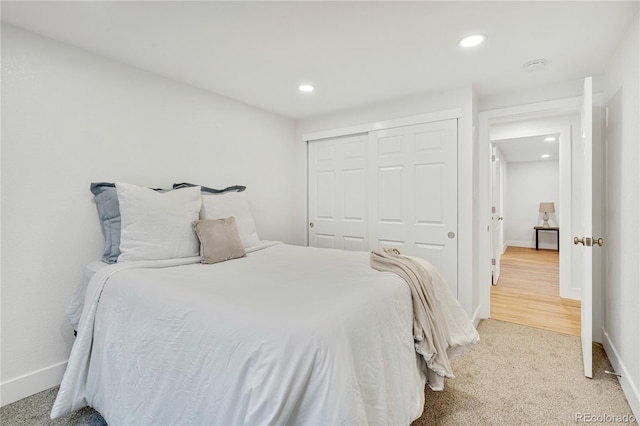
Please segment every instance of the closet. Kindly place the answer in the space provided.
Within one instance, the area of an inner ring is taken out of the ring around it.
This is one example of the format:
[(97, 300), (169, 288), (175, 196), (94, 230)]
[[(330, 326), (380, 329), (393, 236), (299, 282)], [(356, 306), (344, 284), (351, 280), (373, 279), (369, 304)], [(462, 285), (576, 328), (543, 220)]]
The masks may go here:
[(457, 118), (426, 123), (392, 127), (339, 136), (308, 140), (308, 207), (309, 211), (308, 238), (309, 246), (367, 251), (380, 247), (396, 248), (403, 254), (416, 256), (428, 260), (438, 268), (457, 297)]

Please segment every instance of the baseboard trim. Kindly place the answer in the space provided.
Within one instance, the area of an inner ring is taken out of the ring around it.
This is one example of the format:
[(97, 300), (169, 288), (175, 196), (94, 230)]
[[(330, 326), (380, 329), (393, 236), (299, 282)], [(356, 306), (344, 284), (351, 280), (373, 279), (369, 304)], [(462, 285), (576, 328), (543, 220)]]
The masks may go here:
[(603, 346), (614, 370), (616, 372), (622, 375), (619, 379), (622, 389), (636, 419), (640, 418), (640, 397), (639, 384), (634, 382), (632, 377), (623, 362), (620, 358), (619, 354), (605, 329), (602, 329), (603, 341)]
[[(506, 247), (511, 246), (516, 247), (531, 248), (535, 248), (535, 241), (531, 242), (532, 241), (526, 241), (508, 240), (505, 244)], [(557, 244), (539, 242), (539, 249), (546, 249), (557, 250)]]
[[(574, 287), (565, 288), (568, 286), (562, 286), (561, 284), (560, 289), (560, 297), (566, 299), (571, 299), (581, 301), (582, 299), (582, 288)], [(560, 278), (562, 281), (562, 276)]]
[(534, 248), (535, 248), (535, 243), (529, 242), (531, 241), (525, 241), (509, 240), (505, 243), (507, 247), (511, 246), (515, 247)]
[(582, 299), (582, 290), (581, 288), (571, 287), (571, 292), (569, 297), (570, 299), (579, 300), (581, 301)]
[(65, 361), (10, 380), (0, 384), (0, 406), (4, 406), (22, 399), (60, 384), (67, 365), (67, 361)]

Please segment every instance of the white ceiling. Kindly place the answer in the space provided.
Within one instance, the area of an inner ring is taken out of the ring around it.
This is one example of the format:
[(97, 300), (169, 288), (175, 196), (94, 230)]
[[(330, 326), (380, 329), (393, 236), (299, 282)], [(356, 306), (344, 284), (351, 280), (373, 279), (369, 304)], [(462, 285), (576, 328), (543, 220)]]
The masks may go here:
[[(536, 136), (505, 139), (497, 141), (492, 141), (496, 144), (503, 158), (507, 162), (546, 161), (559, 160), (559, 134), (549, 134)], [(555, 137), (555, 140), (550, 142), (544, 141), (545, 137)], [(548, 154), (549, 158), (542, 158), (542, 154)]]
[[(3, 21), (97, 53), (101, 55), (295, 119), (305, 118), (420, 93), (439, 92), (473, 85), (479, 97), (521, 88), (535, 88), (602, 74), (607, 62), (638, 9), (638, 1), (466, 2), (449, 1), (389, 2), (271, 2), (180, 2), (176, 1), (106, 2), (19, 2), (1, 1)], [(485, 45), (465, 51), (456, 44), (462, 36), (474, 32), (488, 34)], [(548, 59), (548, 67), (533, 73), (522, 70), (523, 63), (538, 58)], [(312, 83), (318, 88), (314, 94), (299, 94), (295, 88), (302, 82)]]

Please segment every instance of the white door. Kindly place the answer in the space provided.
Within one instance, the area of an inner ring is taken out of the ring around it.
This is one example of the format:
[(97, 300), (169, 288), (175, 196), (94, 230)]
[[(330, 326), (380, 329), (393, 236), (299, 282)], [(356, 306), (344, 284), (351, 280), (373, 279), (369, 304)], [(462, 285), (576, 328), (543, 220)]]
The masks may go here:
[(369, 249), (367, 234), (367, 160), (367, 133), (309, 142), (309, 207), (309, 246), (365, 251)]
[(592, 227), (593, 209), (592, 195), (593, 187), (592, 181), (593, 171), (592, 151), (593, 141), (593, 120), (592, 77), (587, 77), (584, 83), (583, 103), (582, 110), (583, 170), (583, 178), (582, 207), (579, 215), (582, 220), (582, 235), (574, 237), (574, 243), (583, 245), (583, 249), (578, 251), (583, 259), (583, 279), (581, 309), (581, 336), (584, 370), (584, 376), (592, 378), (592, 341), (593, 332), (592, 328), (593, 278), (593, 231)]
[(492, 169), (491, 173), (492, 185), (492, 210), (491, 219), (492, 233), (491, 237), (492, 255), (492, 284), (497, 285), (500, 274), (500, 261), (503, 243), (502, 239), (503, 219), (502, 192), (502, 176), (501, 163), (497, 147), (493, 143), (492, 148)]
[(456, 297), (457, 295), (457, 121), (456, 119), (369, 132), (369, 235), (371, 248), (384, 247), (398, 248), (401, 253), (426, 259), (440, 271)]

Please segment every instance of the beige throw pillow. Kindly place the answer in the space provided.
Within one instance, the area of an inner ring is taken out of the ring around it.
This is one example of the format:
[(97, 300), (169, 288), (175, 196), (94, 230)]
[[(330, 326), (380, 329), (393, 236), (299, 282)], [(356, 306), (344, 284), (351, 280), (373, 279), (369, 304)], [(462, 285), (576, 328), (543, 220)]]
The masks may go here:
[(238, 258), (245, 257), (246, 253), (237, 226), (234, 216), (222, 219), (200, 220), (193, 222), (193, 227), (200, 241), (201, 263), (211, 264)]

